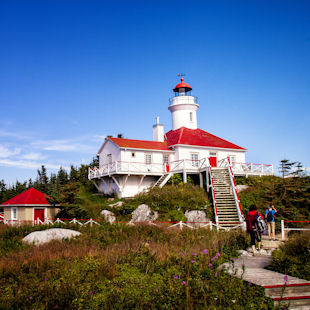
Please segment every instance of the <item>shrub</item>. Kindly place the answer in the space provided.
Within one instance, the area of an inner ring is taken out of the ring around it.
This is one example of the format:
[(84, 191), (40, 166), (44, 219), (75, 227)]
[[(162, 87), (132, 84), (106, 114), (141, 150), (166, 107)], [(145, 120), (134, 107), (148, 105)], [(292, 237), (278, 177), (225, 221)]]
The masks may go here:
[(267, 268), (269, 269), (300, 278), (310, 280), (310, 233), (305, 232), (301, 234), (295, 234), (290, 240), (283, 244), (278, 249), (273, 252), (273, 263)]
[[(272, 301), (264, 296), (263, 289), (248, 285), (238, 278), (232, 278), (216, 267), (237, 254), (237, 249), (246, 247), (246, 238), (244, 233), (238, 231), (228, 232), (218, 232), (201, 229), (181, 231), (142, 225), (136, 226), (104, 224), (100, 226), (78, 228), (82, 233), (81, 237), (70, 241), (54, 242), (39, 247), (31, 246), (21, 248), (0, 258), (0, 301), (2, 309), (152, 309), (224, 309), (228, 308), (239, 309), (273, 309)], [(19, 229), (7, 228), (7, 235), (14, 235), (22, 237)]]
[(158, 211), (162, 220), (167, 220), (185, 220), (184, 213), (188, 210), (200, 210), (207, 211), (208, 216), (212, 217), (212, 211), (210, 207), (209, 208), (205, 207), (210, 204), (207, 195), (203, 189), (188, 183), (184, 184), (176, 185), (167, 185), (162, 188), (156, 187), (147, 192), (136, 195), (133, 199), (126, 200), (122, 207), (112, 210), (119, 216), (130, 215), (140, 204), (146, 204), (154, 211)]

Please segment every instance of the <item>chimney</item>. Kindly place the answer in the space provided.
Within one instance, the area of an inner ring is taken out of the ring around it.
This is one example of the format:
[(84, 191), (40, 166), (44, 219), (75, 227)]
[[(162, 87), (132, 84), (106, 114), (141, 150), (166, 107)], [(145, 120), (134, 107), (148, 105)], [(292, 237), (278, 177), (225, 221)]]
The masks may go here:
[(156, 123), (157, 124), (153, 125), (153, 141), (164, 142), (164, 125), (163, 125), (159, 123), (159, 118), (157, 115), (156, 119)]

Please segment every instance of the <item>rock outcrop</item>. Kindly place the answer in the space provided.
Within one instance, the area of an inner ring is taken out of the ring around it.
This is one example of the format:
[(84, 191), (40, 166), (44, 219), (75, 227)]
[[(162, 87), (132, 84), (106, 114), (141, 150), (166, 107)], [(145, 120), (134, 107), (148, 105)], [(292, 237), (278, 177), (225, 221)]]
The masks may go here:
[(208, 223), (207, 222), (211, 221), (206, 217), (206, 213), (203, 211), (195, 210), (191, 210), (193, 211), (186, 211), (185, 214), (186, 219), (187, 217), (187, 222), (199, 222), (197, 223), (190, 223), (191, 226), (194, 226), (199, 227), (204, 225)]
[(105, 221), (110, 222), (108, 223), (112, 223), (111, 224), (116, 222), (116, 217), (114, 213), (108, 210), (103, 210), (99, 213), (104, 216)]
[(22, 241), (26, 243), (38, 245), (42, 244), (47, 243), (53, 240), (58, 240), (69, 239), (80, 235), (81, 233), (80, 232), (68, 229), (56, 228), (52, 228), (47, 230), (39, 231), (35, 231), (24, 237)]
[(141, 205), (140, 205), (133, 211), (132, 216), (130, 223), (137, 222), (144, 222), (153, 221), (157, 219), (158, 217), (158, 212), (154, 212), (150, 209), (148, 205), (144, 204), (143, 204)]

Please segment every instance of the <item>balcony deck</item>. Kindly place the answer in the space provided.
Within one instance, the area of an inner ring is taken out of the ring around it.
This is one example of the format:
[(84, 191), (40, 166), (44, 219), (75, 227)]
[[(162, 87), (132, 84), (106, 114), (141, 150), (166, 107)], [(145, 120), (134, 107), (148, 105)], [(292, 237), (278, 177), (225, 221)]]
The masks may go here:
[[(98, 167), (89, 167), (88, 178), (92, 179), (119, 174), (130, 175), (141, 175), (160, 176), (168, 172), (172, 172), (173, 174), (185, 172), (189, 174), (197, 174), (207, 170), (210, 166), (208, 158), (204, 158), (196, 161), (185, 159), (171, 162), (167, 165), (160, 163), (153, 163), (149, 164), (137, 162), (132, 162), (116, 161), (109, 164)], [(233, 162), (231, 165), (234, 175), (239, 176), (260, 176), (273, 175), (273, 165)], [(218, 167), (224, 167), (229, 165), (229, 160), (222, 160), (218, 162)]]

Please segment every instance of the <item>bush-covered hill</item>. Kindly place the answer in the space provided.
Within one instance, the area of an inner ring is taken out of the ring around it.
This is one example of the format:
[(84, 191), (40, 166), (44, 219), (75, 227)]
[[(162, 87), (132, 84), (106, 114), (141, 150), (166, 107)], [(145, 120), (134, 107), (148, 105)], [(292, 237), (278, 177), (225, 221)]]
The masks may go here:
[(82, 235), (75, 240), (49, 243), (38, 247), (21, 245), (21, 238), (37, 227), (21, 227), (17, 228), (0, 225), (0, 244), (9, 251), (0, 254), (0, 299), (1, 309), (204, 309), (273, 309), (272, 300), (264, 296), (263, 288), (247, 284), (239, 279), (231, 277), (216, 268), (222, 263), (237, 256), (237, 249), (244, 249), (248, 243), (246, 235), (240, 231), (228, 232), (220, 232), (204, 230), (174, 230), (150, 226), (106, 225), (87, 227), (74, 226), (70, 227), (81, 231)]
[(255, 204), (260, 211), (264, 212), (269, 204), (274, 205), (278, 211), (277, 217), (283, 219), (289, 220), (298, 219), (300, 220), (305, 219), (310, 219), (310, 178), (305, 176), (284, 178), (273, 176), (269, 176), (267, 177), (251, 177), (245, 178), (237, 177), (236, 180), (238, 184), (245, 184), (249, 186), (249, 188), (239, 194), (239, 196), (243, 210), (247, 212), (251, 204)]

